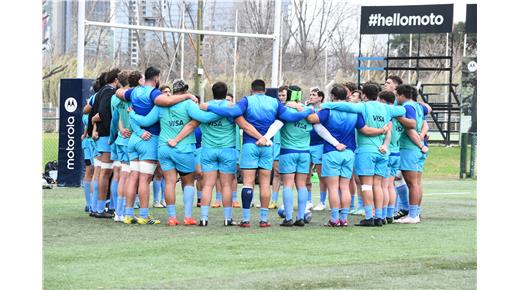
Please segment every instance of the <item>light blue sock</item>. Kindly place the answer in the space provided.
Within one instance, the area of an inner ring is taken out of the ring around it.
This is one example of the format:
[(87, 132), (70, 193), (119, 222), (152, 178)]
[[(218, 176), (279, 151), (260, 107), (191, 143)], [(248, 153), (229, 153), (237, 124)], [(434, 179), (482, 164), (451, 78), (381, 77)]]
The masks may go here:
[(103, 213), (105, 208), (106, 201), (104, 200), (99, 200), (98, 198), (97, 205), (97, 212), (99, 213)]
[(109, 209), (115, 209), (117, 204), (118, 194), (117, 196), (118, 186), (118, 180), (112, 180), (111, 185), (110, 192), (111, 190)]
[(285, 213), (285, 218), (286, 220), (290, 220), (292, 219), (293, 211), (293, 193), (291, 188), (285, 187), (284, 186), (282, 193), (283, 196), (282, 196)]
[(124, 203), (124, 201), (123, 197), (119, 197), (117, 200), (116, 211), (116, 215), (122, 215), (124, 206), (123, 201)]
[(382, 219), (382, 208), (376, 208), (375, 211), (375, 218), (378, 219)]
[(326, 199), (326, 193), (327, 195), (326, 191), (324, 192), (320, 192), (320, 203), (326, 204), (325, 203)]
[(349, 211), (354, 211), (355, 209), (355, 195), (351, 195), (351, 200), (350, 204)]
[(222, 202), (222, 193), (218, 192), (216, 194), (216, 201)]
[(93, 212), (97, 211), (97, 207), (98, 189), (98, 182), (97, 180), (90, 182), (92, 183), (91, 186), (93, 187), (93, 191), (91, 195), (91, 204), (92, 212)]
[(237, 202), (238, 200), (237, 193), (238, 192), (234, 191), (232, 193), (232, 202)]
[(299, 188), (297, 189), (298, 197), (298, 203), (297, 220), (302, 219), (304, 219), (306, 204), (308, 201), (308, 192), (306, 187), (302, 187), (304, 188)]
[(260, 221), (262, 221), (267, 222), (268, 220), (268, 208), (260, 208)]
[(138, 194), (136, 194), (136, 197), (134, 203), (134, 208), (135, 206), (135, 205), (140, 206), (140, 203)]
[(410, 205), (409, 208), (409, 217), (414, 218), (416, 218), (418, 215), (418, 205)]
[(393, 217), (395, 209), (394, 206), (391, 206), (387, 207), (387, 217), (391, 218), (392, 217)]
[(417, 215), (420, 215), (421, 213), (421, 206), (418, 206), (418, 211)]
[(349, 209), (347, 208), (342, 208), (340, 213), (341, 215), (340, 214), (340, 219), (344, 221), (347, 220), (348, 220), (348, 213)]
[(161, 189), (161, 180), (153, 180), (153, 202), (159, 202), (159, 196)]
[(369, 205), (365, 206), (364, 205), (365, 215), (365, 219), (367, 219), (367, 220), (373, 217), (373, 206)]
[(85, 200), (87, 208), (90, 208), (91, 204), (90, 189), (91, 182), (89, 181), (84, 181), (84, 192)]
[(357, 196), (357, 202), (358, 208), (362, 208), (364, 207), (362, 198), (358, 193)]
[(202, 193), (201, 191), (197, 191), (197, 198), (198, 200), (201, 199)]
[(203, 220), (208, 220), (208, 218), (209, 206), (202, 205), (201, 207), (200, 214), (200, 219)]
[(312, 203), (312, 191), (308, 191), (306, 187), (305, 189), (307, 192), (307, 201), (310, 203)]
[(147, 208), (140, 208), (139, 211), (139, 215), (140, 217), (145, 219), (148, 218), (149, 214), (149, 209)]
[(395, 189), (397, 194), (398, 194), (400, 202), (399, 208), (405, 210), (409, 210), (410, 204), (409, 206), (409, 201), (408, 197), (409, 193), (409, 190), (406, 184), (400, 186)]
[(125, 216), (128, 217), (133, 217), (135, 213), (134, 214), (134, 210), (133, 207), (125, 207)]
[(168, 205), (166, 206), (168, 215), (171, 219), (171, 217), (176, 217), (176, 210), (175, 205)]
[(224, 219), (228, 220), (231, 219), (232, 219), (232, 207), (224, 207)]
[(387, 216), (387, 207), (383, 207), (382, 210), (382, 217), (384, 220)]
[(271, 197), (271, 201), (275, 203), (277, 203), (278, 199), (279, 193), (278, 191), (274, 192), (276, 191), (273, 191)]
[(195, 192), (195, 188), (192, 186), (186, 186), (184, 187), (183, 198), (185, 213), (185, 217), (191, 217), (192, 215), (193, 200)]
[(164, 177), (161, 181), (161, 201), (165, 201), (165, 180)]
[(339, 208), (332, 208), (330, 214), (331, 220), (334, 221), (338, 221), (339, 215)]

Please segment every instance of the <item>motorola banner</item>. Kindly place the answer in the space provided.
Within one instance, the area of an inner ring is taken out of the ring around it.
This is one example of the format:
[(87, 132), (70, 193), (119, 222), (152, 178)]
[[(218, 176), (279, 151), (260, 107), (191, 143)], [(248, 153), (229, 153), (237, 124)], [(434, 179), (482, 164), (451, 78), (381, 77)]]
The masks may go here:
[(83, 132), (82, 115), (84, 100), (90, 95), (92, 79), (61, 79), (60, 82), (59, 141), (58, 162), (58, 186), (75, 187), (79, 187), (81, 183), (83, 168), (84, 164), (83, 159), (82, 144), (81, 136)]
[(453, 20), (453, 4), (448, 4), (444, 5), (425, 5), (403, 6), (365, 6), (361, 7), (361, 17), (360, 34), (401, 34), (424, 33), (445, 33), (452, 32)]

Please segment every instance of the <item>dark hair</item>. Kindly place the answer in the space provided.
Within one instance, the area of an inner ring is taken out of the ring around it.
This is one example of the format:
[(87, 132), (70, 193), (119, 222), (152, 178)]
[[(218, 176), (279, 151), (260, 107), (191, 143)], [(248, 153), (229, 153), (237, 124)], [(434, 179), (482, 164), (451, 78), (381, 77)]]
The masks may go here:
[(335, 100), (346, 100), (347, 96), (347, 89), (343, 85), (335, 84), (331, 90), (331, 95), (333, 95)]
[(351, 82), (346, 82), (345, 81), (344, 86), (346, 86), (351, 93), (358, 89), (358, 87), (355, 83)]
[(117, 78), (118, 74), (120, 73), (120, 69), (116, 68), (107, 72), (106, 77), (105, 75), (105, 80), (107, 84), (113, 83)]
[(213, 84), (212, 89), (214, 99), (225, 99), (227, 92), (228, 89), (227, 86), (224, 82), (220, 82), (220, 81)]
[(412, 98), (412, 94), (413, 90), (412, 86), (406, 84), (402, 84), (397, 87), (396, 91), (399, 96), (402, 95), (407, 99), (411, 99)]
[(122, 87), (124, 87), (128, 85), (128, 78), (131, 71), (127, 70), (122, 70), (117, 76), (117, 78)]
[(232, 93), (227, 93), (226, 96), (228, 96), (232, 98), (233, 100), (234, 98), (234, 97)]
[(152, 67), (148, 67), (145, 72), (145, 78), (146, 80), (150, 80), (155, 77), (160, 75), (160, 70), (158, 68), (151, 66)]
[(402, 80), (399, 76), (393, 75), (389, 75), (387, 79), (391, 79), (396, 85), (400, 85), (404, 83), (403, 82)]
[(412, 95), (411, 95), (413, 100), (416, 101), (417, 101), (418, 93), (418, 91), (416, 87), (412, 87)]
[(106, 85), (106, 78), (107, 72), (102, 72), (98, 78), (97, 80), (99, 85), (99, 89), (100, 89)]
[(260, 79), (256, 79), (251, 83), (251, 87), (252, 91), (265, 91), (266, 86), (264, 81)]
[(391, 91), (383, 91), (379, 93), (379, 98), (383, 100), (387, 103), (390, 104), (394, 104), (395, 100), (395, 94)]
[(318, 89), (317, 93), (318, 97), (321, 97), (320, 103), (321, 101), (323, 104), (325, 96), (323, 91), (319, 91)]
[(99, 91), (100, 87), (99, 80), (95, 80), (97, 81), (92, 82), (92, 88), (95, 93), (97, 93)]
[(135, 70), (131, 72), (130, 73), (128, 77), (128, 82), (130, 87), (137, 87), (139, 84), (139, 80), (141, 79), (142, 75), (140, 71), (136, 70)]
[(167, 88), (170, 89), (171, 92), (171, 88), (167, 85), (162, 85), (162, 87), (161, 85), (159, 89), (162, 93), (163, 90)]
[(284, 86), (280, 86), (278, 89), (278, 92), (282, 92), (284, 90), (288, 91), (289, 89), (289, 87), (285, 85)]
[(378, 94), (381, 90), (382, 91), (381, 87), (377, 82), (369, 81), (365, 83), (364, 83), (363, 87), (360, 89), (362, 90), (364, 86), (369, 85), (374, 85), (377, 89)]
[(375, 84), (371, 83), (366, 83), (363, 87), (362, 91), (365, 96), (370, 100), (376, 100), (379, 92), (378, 88)]

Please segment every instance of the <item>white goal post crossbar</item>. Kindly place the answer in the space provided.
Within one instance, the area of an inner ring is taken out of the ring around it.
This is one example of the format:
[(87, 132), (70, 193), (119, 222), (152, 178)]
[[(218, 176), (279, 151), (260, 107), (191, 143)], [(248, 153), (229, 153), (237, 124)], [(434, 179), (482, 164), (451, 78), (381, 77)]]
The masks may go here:
[(256, 38), (263, 39), (269, 39), (273, 40), (272, 66), (271, 87), (277, 87), (278, 85), (279, 52), (280, 48), (279, 42), (281, 14), (281, 0), (275, 0), (275, 9), (274, 34), (262, 34), (246, 33), (189, 29), (177, 28), (159, 27), (136, 25), (119, 24), (111, 23), (90, 21), (85, 19), (85, 0), (80, 0), (78, 3), (78, 40), (77, 63), (77, 78), (83, 78), (84, 72), (84, 48), (85, 26), (95, 26), (115, 28), (141, 30), (165, 32), (171, 32), (185, 34), (192, 34), (209, 35), (229, 37)]

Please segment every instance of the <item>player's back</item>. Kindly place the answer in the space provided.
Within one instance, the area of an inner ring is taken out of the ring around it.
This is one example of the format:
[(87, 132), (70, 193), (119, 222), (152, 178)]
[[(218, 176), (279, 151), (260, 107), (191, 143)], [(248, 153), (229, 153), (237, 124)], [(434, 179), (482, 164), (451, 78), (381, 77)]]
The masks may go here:
[(272, 97), (268, 96), (264, 94), (255, 94), (250, 96), (246, 96), (248, 104), (248, 106), (244, 116), (249, 123), (255, 127), (258, 131), (262, 135), (266, 133), (269, 127), (276, 119), (279, 104), (278, 106), (279, 101)]
[[(305, 119), (295, 122), (288, 122), (284, 124), (280, 131), (281, 139), (281, 148), (289, 149), (302, 150), (308, 149), (310, 145), (310, 132), (312, 129), (312, 125)], [(288, 108), (289, 111), (297, 111), (292, 108)]]
[[(161, 107), (160, 118), (160, 122), (161, 132), (159, 138), (159, 144), (162, 145), (167, 144), (168, 140), (172, 139), (179, 134), (186, 124), (192, 120), (188, 111), (190, 106), (197, 106), (192, 100), (185, 100), (169, 107)], [(194, 132), (192, 132), (178, 143), (175, 148), (182, 152), (183, 151), (191, 152), (193, 151), (196, 140)]]
[[(415, 129), (417, 133), (420, 133), (422, 129), (424, 117), (424, 113), (423, 109), (420, 104), (416, 102), (410, 101), (403, 103), (403, 107), (411, 106), (415, 112), (416, 119), (416, 124)], [(411, 140), (406, 133), (402, 133), (404, 134), (401, 134), (400, 143), (400, 148), (419, 150), (417, 146)]]
[[(227, 118), (223, 117), (218, 120), (206, 123), (201, 123), (200, 127), (202, 131), (202, 144), (204, 147), (217, 148), (223, 148), (234, 147), (236, 144), (236, 124), (232, 121)], [(211, 100), (207, 104), (222, 107), (227, 107), (229, 103), (227, 100)]]
[[(388, 110), (386, 105), (380, 102), (376, 101), (369, 101), (364, 104), (365, 109), (361, 112), (367, 126), (374, 128), (383, 128), (390, 120)], [(378, 152), (380, 147), (384, 141), (385, 135), (369, 136), (362, 134), (357, 134), (357, 152)]]
[[(342, 144), (346, 145), (347, 149), (354, 151), (356, 149), (355, 132), (356, 125), (358, 121), (358, 114), (326, 109), (319, 112), (320, 120), (330, 133), (335, 138)], [(323, 152), (326, 153), (337, 149), (329, 143), (325, 141)]]
[[(154, 105), (151, 95), (152, 92), (155, 88), (151, 86), (138, 86), (133, 88), (131, 92), (131, 97), (130, 102), (131, 100), (132, 108), (136, 114), (144, 116), (146, 115), (153, 109)], [(160, 129), (159, 122), (148, 127), (143, 127), (141, 128), (148, 131), (154, 135), (159, 135)]]

